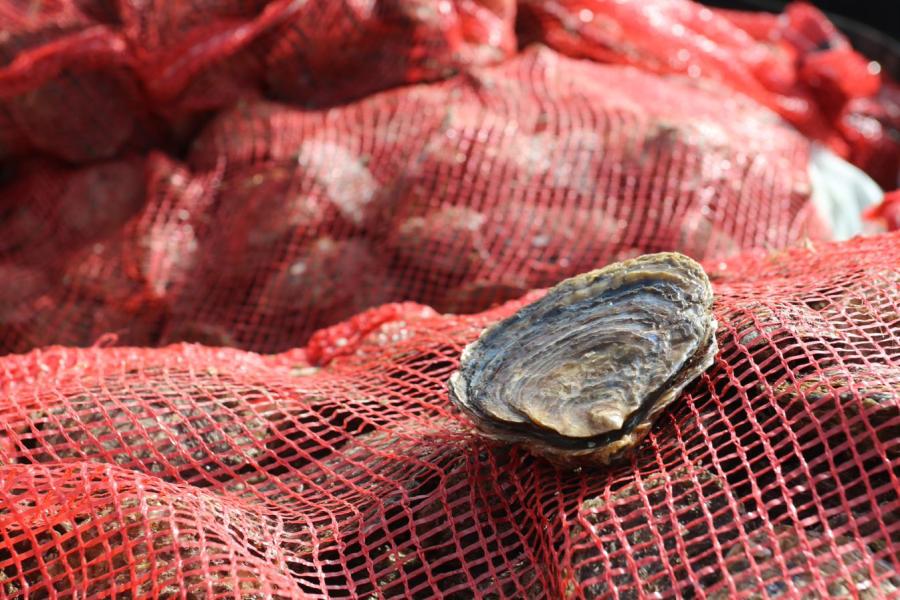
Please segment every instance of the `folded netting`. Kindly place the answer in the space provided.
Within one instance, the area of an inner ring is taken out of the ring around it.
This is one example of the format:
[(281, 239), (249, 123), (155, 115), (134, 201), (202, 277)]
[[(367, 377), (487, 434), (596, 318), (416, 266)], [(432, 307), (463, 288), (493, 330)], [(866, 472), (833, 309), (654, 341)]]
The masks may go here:
[(900, 594), (900, 444), (900, 234), (891, 234), (834, 245), (820, 244), (705, 264), (715, 286), (719, 352), (713, 366), (672, 404), (629, 463), (604, 469), (560, 470), (513, 447), (488, 445), (450, 405), (444, 386), (465, 343), (542, 292), (474, 316), (441, 316), (416, 304), (382, 306), (315, 335), (307, 348), (270, 356), (190, 345), (161, 348), (46, 349), (0, 359), (0, 584), (6, 597), (153, 595), (184, 597), (428, 597), (473, 598), (828, 597), (887, 598)]
[(271, 34), (272, 41), (265, 57), (264, 75), (270, 97), (306, 105), (321, 105), (357, 98), (399, 84), (442, 79), (468, 67), (495, 63), (512, 55), (516, 47), (513, 23), (516, 9), (514, 0), (454, 0), (450, 2), (436, 2), (425, 0), (385, 0), (361, 2), (357, 0), (317, 0), (300, 7)]
[(594, 0), (463, 0), (436, 2), (417, 0), (275, 0), (211, 0), (200, 3), (85, 0), (63, 0), (51, 2), (8, 2), (0, 13), (0, 158), (39, 152), (81, 164), (154, 148), (178, 154), (210, 114), (246, 98), (264, 97), (305, 106), (333, 105), (404, 84), (441, 80), (468, 69), (500, 62), (535, 40), (571, 55), (609, 62), (633, 64), (645, 70), (700, 77), (738, 91), (779, 112), (811, 138), (823, 141), (888, 187), (896, 186), (900, 158), (894, 95), (887, 77), (855, 51), (825, 16), (808, 4), (792, 3), (782, 16), (709, 9), (688, 0), (605, 2)]
[(108, 26), (96, 22), (79, 8), (79, 2), (64, 1), (47, 3), (7, 2), (0, 9), (0, 76), (0, 159), (34, 150), (48, 152), (62, 159), (82, 162), (109, 158), (128, 146), (146, 116), (137, 79), (128, 66), (130, 61), (124, 40), (117, 38)]
[(893, 85), (878, 65), (854, 51), (848, 39), (817, 9), (807, 2), (789, 2), (782, 15), (714, 9), (689, 0), (520, 0), (517, 26), (520, 44), (540, 41), (571, 56), (584, 57), (604, 62), (631, 64), (657, 73), (679, 73), (739, 91), (778, 112), (812, 139), (818, 139), (865, 170), (887, 188), (896, 188), (900, 174), (900, 149)]
[(248, 0), (211, 0), (200, 3), (169, 0), (154, 2), (87, 0), (66, 0), (48, 3), (12, 2), (0, 9), (0, 149), (0, 158), (40, 151), (74, 163), (107, 159), (135, 149), (162, 148), (177, 152), (209, 112), (229, 106), (241, 98), (267, 94), (305, 105), (339, 102), (398, 85), (443, 78), (471, 66), (498, 62), (516, 50), (513, 26), (515, 6), (512, 1), (457, 0), (437, 3), (414, 0), (312, 0), (307, 2)]

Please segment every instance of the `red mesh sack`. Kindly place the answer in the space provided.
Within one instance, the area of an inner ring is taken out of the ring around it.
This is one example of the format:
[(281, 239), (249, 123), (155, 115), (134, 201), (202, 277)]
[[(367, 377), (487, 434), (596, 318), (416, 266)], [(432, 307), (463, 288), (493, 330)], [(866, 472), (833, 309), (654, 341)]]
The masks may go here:
[(251, 597), (445, 597), (552, 598), (691, 596), (728, 597), (894, 597), (900, 588), (900, 518), (897, 477), (900, 423), (900, 236), (893, 234), (836, 245), (818, 245), (706, 264), (715, 286), (719, 352), (714, 365), (672, 404), (628, 463), (603, 469), (560, 470), (515, 448), (486, 443), (450, 405), (444, 385), (464, 345), (493, 323), (541, 293), (475, 316), (441, 316), (411, 304), (378, 308), (316, 335), (306, 349), (267, 357), (234, 350), (178, 345), (160, 349), (48, 349), (0, 359), (0, 571), (8, 597), (113, 594)]
[(8, 134), (0, 135), (3, 154), (21, 154), (33, 149), (42, 151), (72, 162), (85, 162), (111, 158), (123, 150), (141, 129), (147, 114), (137, 80), (129, 68), (131, 61), (125, 42), (108, 26), (97, 23), (72, 2), (6, 3), (0, 13), (0, 29), (6, 34), (0, 42), (0, 108), (2, 127)]
[[(231, 58), (231, 54), (271, 23), (272, 17), (251, 20), (255, 9), (240, 2), (197, 3), (139, 3), (67, 2), (7, 7), (0, 18), (9, 34), (0, 47), (0, 92), (1, 112), (9, 112), (17, 136), (1, 146), (11, 146), (7, 154), (39, 150), (73, 162), (90, 162), (134, 150), (169, 146), (178, 142), (178, 126), (195, 111), (221, 107), (234, 100), (240, 87), (253, 91), (249, 70), (258, 81), (262, 65)], [(213, 68), (200, 72), (209, 63), (227, 59), (234, 63), (226, 75)], [(203, 102), (197, 88), (203, 88)], [(192, 76), (194, 87), (187, 85)]]
[[(54, 343), (81, 346), (90, 345), (104, 338), (124, 344), (155, 345), (193, 266), (205, 225), (205, 217), (215, 189), (215, 171), (201, 177), (160, 155), (152, 154), (147, 159), (112, 162), (75, 171), (66, 178), (37, 169), (30, 184), (47, 196), (33, 198), (11, 195), (22, 200), (10, 224), (12, 233), (30, 231), (34, 235), (25, 240), (7, 238), (14, 247), (0, 268), (6, 283), (0, 302), (0, 344), (8, 352), (20, 352)], [(52, 196), (51, 191), (65, 189), (61, 197)]]
[(386, 0), (375, 3), (323, 0), (307, 2), (244, 0), (212, 0), (204, 3), (67, 1), (48, 3), (12, 3), (0, 9), (0, 27), (6, 34), (0, 44), (0, 157), (39, 151), (76, 163), (111, 158), (127, 151), (154, 148), (178, 149), (182, 129), (193, 129), (205, 113), (266, 92), (304, 104), (341, 101), (400, 84), (440, 78), (469, 66), (496, 62), (514, 52), (513, 2), (464, 0), (435, 4), (413, 0)]
[(887, 230), (892, 231), (900, 230), (900, 190), (896, 190), (885, 194), (882, 202), (866, 211), (864, 217), (877, 223), (881, 223)]
[(419, 0), (380, 0), (373, 2), (319, 0), (306, 3), (294, 12), (273, 35), (273, 41), (266, 57), (265, 71), (269, 92), (278, 99), (306, 104), (327, 104), (359, 97), (396, 85), (444, 78), (463, 68), (494, 63), (512, 54), (515, 49), (513, 22), (515, 11), (515, 0), (454, 0), (450, 2), (435, 2)]
[(457, 0), (437, 4), (415, 0), (380, 0), (373, 2), (318, 0), (303, 2), (245, 0), (217, 0), (199, 5), (175, 1), (156, 3), (123, 2), (119, 7), (123, 33), (133, 45), (139, 71), (153, 99), (169, 110), (221, 109), (241, 97), (261, 92), (307, 105), (343, 101), (396, 85), (440, 78), (466, 66), (497, 62), (515, 50), (513, 30), (514, 6), (512, 0)]
[(569, 59), (537, 47), (497, 67), (476, 70), (442, 83), (388, 91), (346, 106), (323, 111), (303, 111), (268, 103), (245, 103), (217, 117), (195, 142), (189, 160), (198, 170), (224, 163), (225, 173), (202, 264), (174, 325), (231, 331), (236, 345), (261, 351), (279, 351), (302, 343), (312, 331), (387, 300), (413, 300), (449, 312), (471, 312), (613, 260), (645, 251), (677, 249), (699, 258), (731, 255), (743, 248), (780, 246), (806, 236), (819, 239), (829, 236), (810, 200), (809, 143), (770, 112), (751, 101), (679, 79), (663, 78), (632, 69)]
[(226, 107), (240, 98), (258, 95), (262, 89), (265, 69), (264, 60), (267, 44), (264, 38), (268, 32), (296, 11), (292, 3), (284, 1), (270, 2), (258, 0), (213, 0), (204, 3), (171, 1), (149, 3), (128, 1), (118, 4), (121, 34), (128, 39), (135, 58), (135, 69), (143, 81), (150, 100), (156, 109), (171, 119)]
[[(122, 230), (116, 229), (144, 203), (140, 166), (132, 161), (130, 183), (114, 175), (95, 177), (113, 168), (102, 164), (76, 170), (36, 162), (21, 171), (0, 195), (10, 215), (3, 251), (11, 280), (55, 282), (45, 311), (17, 310), (16, 333), (2, 347), (22, 352), (31, 343), (91, 344), (105, 331), (84, 323), (105, 301), (119, 308), (128, 299), (130, 319), (113, 320), (121, 340), (151, 344), (187, 339), (273, 352), (302, 344), (313, 331), (385, 301), (411, 299), (449, 312), (471, 312), (610, 261), (645, 251), (677, 249), (699, 258), (732, 254), (743, 248), (777, 246), (805, 237), (828, 237), (810, 197), (809, 144), (770, 112), (745, 99), (681, 80), (561, 57), (546, 49), (534, 49), (507, 63), (435, 84), (394, 90), (339, 108), (307, 112), (265, 102), (244, 103), (218, 117), (194, 143), (190, 160), (203, 176), (180, 171), (176, 178), (205, 201), (169, 202), (168, 196), (149, 193), (141, 215)], [(160, 224), (151, 246), (183, 248), (184, 252), (167, 251), (159, 267), (176, 273), (173, 284), (147, 282), (134, 262), (149, 215)], [(98, 281), (86, 314), (72, 308), (72, 283), (85, 279)], [(32, 304), (33, 285), (12, 285), (9, 303)], [(147, 295), (167, 308), (144, 311)], [(71, 214), (85, 225), (69, 236)], [(23, 262), (44, 270), (40, 273), (21, 272)], [(97, 189), (73, 185), (73, 181), (97, 182)]]
[(607, 62), (631, 64), (659, 73), (680, 73), (708, 79), (745, 94), (776, 111), (813, 139), (823, 141), (833, 150), (870, 172), (881, 184), (893, 189), (897, 183), (900, 150), (892, 140), (897, 128), (867, 136), (842, 121), (844, 110), (859, 111), (847, 107), (849, 102), (865, 98), (874, 111), (886, 110), (889, 100), (878, 93), (883, 86), (880, 70), (854, 51), (849, 42), (820, 11), (805, 2), (792, 2), (781, 16), (710, 9), (689, 0), (669, 0), (609, 2), (598, 0), (521, 0), (519, 18), (520, 43), (539, 40), (567, 54)]
[(893, 83), (884, 84), (875, 97), (867, 98), (857, 98), (847, 103), (841, 114), (840, 127), (843, 136), (850, 142), (851, 150), (850, 158), (856, 164), (864, 166), (868, 173), (888, 190), (896, 189), (900, 175), (900, 105), (900, 86)]

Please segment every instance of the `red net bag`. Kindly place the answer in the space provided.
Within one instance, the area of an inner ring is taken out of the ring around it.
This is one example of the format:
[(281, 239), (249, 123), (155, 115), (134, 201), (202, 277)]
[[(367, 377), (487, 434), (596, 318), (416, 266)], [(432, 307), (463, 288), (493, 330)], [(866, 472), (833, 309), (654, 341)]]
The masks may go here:
[(176, 321), (211, 323), (232, 332), (239, 346), (264, 351), (281, 350), (302, 343), (312, 331), (387, 300), (413, 300), (449, 312), (472, 312), (617, 258), (654, 250), (677, 249), (696, 257), (731, 255), (743, 248), (777, 246), (805, 237), (822, 238), (829, 236), (811, 200), (808, 142), (772, 114), (747, 100), (678, 79), (665, 79), (632, 69), (567, 59), (545, 48), (534, 48), (496, 68), (477, 70), (440, 84), (399, 89), (328, 111), (303, 111), (269, 103), (247, 103), (221, 115), (195, 140), (189, 161), (199, 170), (224, 162), (225, 173), (203, 265)]
[(201, 4), (174, 1), (153, 3), (127, 2), (120, 4), (121, 30), (134, 46), (139, 71), (154, 101), (171, 108), (195, 110), (226, 107), (240, 97), (261, 93), (306, 105), (340, 102), (398, 85), (442, 78), (469, 66), (498, 62), (515, 50), (513, 23), (515, 6), (512, 0), (456, 0), (437, 4), (415, 0), (379, 0), (375, 2), (320, 0), (304, 2), (245, 0), (218, 0)]
[(560, 470), (513, 447), (488, 445), (449, 404), (444, 386), (463, 345), (537, 295), (473, 316), (440, 316), (415, 305), (387, 305), (317, 335), (306, 349), (267, 357), (240, 351), (181, 345), (160, 349), (50, 349), (0, 359), (3, 395), (0, 401), (0, 571), (6, 596), (137, 594), (246, 597), (430, 597), (503, 597), (810, 596), (894, 597), (900, 588), (900, 518), (896, 472), (900, 462), (900, 279), (900, 237), (895, 234), (706, 264), (715, 285), (719, 351), (715, 364), (671, 405), (629, 463), (605, 469)]
[(132, 62), (126, 43), (109, 26), (96, 22), (74, 2), (22, 3), (4, 3), (0, 13), (0, 28), (5, 34), (0, 42), (0, 130), (0, 157), (21, 154), (36, 150), (73, 162), (87, 162), (111, 158), (132, 146), (141, 146), (141, 136), (151, 137), (148, 111), (143, 101), (139, 82), (130, 67)]
[[(642, 252), (676, 249), (697, 258), (732, 255), (742, 249), (780, 246), (803, 238), (824, 239), (830, 235), (812, 198), (809, 143), (772, 113), (745, 98), (683, 80), (562, 57), (545, 48), (535, 48), (499, 66), (477, 70), (441, 83), (391, 90), (342, 107), (310, 112), (262, 101), (243, 103), (214, 119), (193, 144), (189, 162), (197, 172), (180, 171), (172, 193), (188, 195), (177, 201), (151, 191), (118, 198), (133, 187), (110, 175), (108, 211), (102, 191), (73, 187), (66, 178), (87, 178), (107, 165), (60, 172), (37, 167), (16, 177), (0, 196), (11, 209), (4, 257), (17, 262), (9, 280), (18, 278), (24, 254), (41, 271), (83, 272), (87, 263), (102, 297), (115, 307), (150, 294), (160, 310), (130, 310), (137, 337), (120, 321), (114, 329), (125, 343), (194, 340), (271, 352), (302, 345), (313, 331), (390, 300), (413, 300), (449, 312), (473, 312), (582, 271)], [(102, 331), (83, 324), (72, 307), (70, 277), (63, 277), (47, 312), (35, 311), (22, 327), (34, 343), (91, 344)], [(173, 247), (164, 260), (177, 273), (175, 286), (150, 283), (128, 263), (151, 222), (159, 223), (154, 244)], [(43, 215), (77, 215), (91, 235), (69, 236), (67, 218), (47, 218)], [(142, 210), (122, 231), (108, 232), (103, 223), (128, 216)], [(30, 302), (29, 286), (12, 287), (9, 302)], [(150, 186), (175, 176), (151, 167)], [(20, 334), (15, 342), (1, 342), (6, 350), (26, 350)], [(120, 240), (100, 248), (104, 232)], [(57, 315), (71, 311), (61, 327)], [(74, 189), (61, 196), (60, 185)]]
[(885, 194), (883, 202), (869, 210), (865, 216), (872, 221), (881, 223), (890, 231), (900, 230), (900, 190)]
[(850, 159), (856, 164), (864, 166), (865, 170), (888, 190), (897, 189), (900, 167), (900, 142), (896, 133), (900, 130), (900, 86), (893, 83), (883, 85), (875, 97), (865, 98), (857, 98), (847, 103), (841, 114), (839, 127), (844, 137), (849, 141), (851, 149)]
[(6, 282), (0, 296), (0, 343), (7, 352), (21, 352), (53, 343), (86, 347), (102, 339), (130, 345), (157, 345), (173, 303), (189, 280), (204, 232), (205, 215), (214, 198), (216, 172), (197, 177), (182, 166), (156, 153), (145, 158), (114, 161), (76, 170), (36, 168), (31, 175), (21, 177), (6, 197), (11, 205), (2, 235), (8, 260), (0, 264), (0, 271)]
[(296, 11), (271, 35), (274, 39), (265, 59), (265, 76), (270, 95), (275, 98), (307, 105), (321, 105), (356, 98), (399, 84), (441, 79), (468, 67), (495, 63), (511, 55), (515, 49), (513, 22), (516, 8), (514, 0), (457, 0), (437, 3), (419, 0), (382, 0), (374, 2), (320, 0), (307, 3)]
[(890, 189), (896, 187), (900, 170), (900, 147), (897, 143), (897, 126), (884, 116), (897, 103), (890, 98), (890, 84), (880, 72), (880, 67), (854, 51), (849, 42), (821, 12), (806, 2), (790, 2), (782, 15), (711, 9), (689, 0), (669, 0), (608, 2), (600, 0), (523, 0), (519, 3), (518, 28), (521, 43), (539, 40), (567, 54), (607, 62), (631, 64), (659, 73), (680, 73), (713, 81), (749, 96), (776, 111), (810, 137), (823, 142), (840, 155), (850, 159)]
[(116, 2), (66, 0), (48, 3), (9, 3), (0, 10), (0, 27), (6, 34), (0, 42), (0, 158), (38, 151), (77, 163), (111, 158), (131, 150), (158, 148), (176, 151), (209, 112), (226, 107), (240, 99), (267, 94), (307, 105), (337, 102), (406, 83), (443, 78), (469, 66), (495, 63), (515, 51), (513, 2), (462, 0), (437, 4), (413, 0), (274, 2), (255, 0), (212, 0), (208, 2)]

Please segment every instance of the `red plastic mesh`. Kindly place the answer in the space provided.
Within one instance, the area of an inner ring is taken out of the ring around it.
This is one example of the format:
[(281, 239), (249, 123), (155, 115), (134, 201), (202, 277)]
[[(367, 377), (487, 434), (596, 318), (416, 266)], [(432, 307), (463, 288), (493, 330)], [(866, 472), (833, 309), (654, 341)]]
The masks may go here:
[(676, 73), (712, 80), (745, 94), (776, 111), (813, 139), (820, 140), (864, 169), (890, 190), (897, 186), (900, 169), (900, 156), (895, 89), (878, 67), (853, 50), (849, 42), (821, 12), (806, 2), (790, 2), (782, 15), (710, 9), (690, 0), (520, 0), (518, 22), (520, 45), (537, 39), (569, 55), (606, 62), (630, 64), (658, 73)]
[(518, 450), (485, 443), (449, 404), (444, 386), (462, 348), (486, 325), (516, 310), (521, 301), (473, 316), (440, 316), (415, 305), (387, 305), (317, 335), (307, 349), (267, 357), (235, 350), (178, 345), (160, 349), (49, 349), (0, 359), (0, 588), (7, 597), (44, 597), (52, 593), (94, 597), (114, 594), (195, 597), (433, 597), (551, 598), (695, 596), (897, 597), (900, 565), (900, 277), (900, 234), (837, 245), (821, 245), (706, 264), (715, 286), (720, 349), (715, 363), (663, 416), (630, 463), (612, 468), (559, 470)]
[(153, 148), (178, 152), (208, 114), (244, 98), (261, 96), (311, 107), (342, 102), (398, 85), (443, 79), (457, 72), (501, 61), (537, 39), (571, 55), (705, 78), (747, 95), (781, 113), (807, 135), (821, 140), (871, 173), (884, 187), (895, 188), (900, 164), (896, 102), (885, 76), (876, 73), (819, 11), (804, 2), (792, 2), (781, 16), (709, 9), (688, 0), (606, 2), (602, 0), (314, 0), (252, 0), (157, 1), (58, 0), (51, 2), (19, 0), (0, 6), (0, 10), (0, 158), (39, 151), (73, 162), (89, 162)]
[(37, 164), (32, 172), (22, 174), (7, 197), (8, 207), (0, 229), (0, 247), (10, 259), (0, 264), (0, 276), (6, 281), (0, 294), (0, 337), (4, 351), (21, 352), (52, 344), (87, 346), (110, 334), (122, 345), (156, 345), (168, 317), (171, 300), (179, 296), (195, 263), (208, 210), (214, 199), (216, 172), (198, 176), (159, 154), (101, 164), (76, 170)]
[[(270, 352), (302, 345), (313, 331), (388, 301), (412, 300), (449, 312), (473, 312), (614, 260), (649, 251), (677, 249), (697, 258), (732, 255), (744, 248), (780, 247), (803, 238), (824, 239), (829, 235), (813, 206), (808, 175), (809, 143), (771, 112), (740, 96), (678, 78), (662, 78), (630, 68), (570, 59), (537, 47), (506, 63), (433, 84), (390, 90), (338, 108), (311, 112), (263, 101), (243, 103), (215, 118), (195, 141), (189, 157), (194, 173), (177, 166), (180, 183), (160, 192), (163, 159), (96, 165), (60, 173), (37, 168), (19, 173), (0, 198), (11, 209), (0, 247), (12, 261), (6, 281), (45, 277), (53, 282), (42, 301), (47, 308), (20, 315), (9, 336), (0, 336), (0, 350), (19, 351), (52, 343), (90, 345), (104, 331), (85, 322), (80, 306), (128, 345), (184, 340)], [(100, 233), (135, 213), (141, 194), (125, 180), (109, 182), (107, 194), (83, 189), (71, 182), (96, 179), (117, 169), (132, 180), (143, 173), (150, 187), (140, 211), (108, 242)], [(41, 290), (13, 285), (8, 302), (37, 306)], [(147, 273), (131, 263), (146, 261), (145, 236), (167, 271)], [(97, 237), (64, 234), (73, 214), (93, 226), (83, 228)], [(86, 270), (92, 301), (83, 303)], [(22, 271), (25, 263), (41, 272)]]
[(393, 86), (445, 77), (469, 66), (497, 62), (515, 51), (513, 24), (515, 6), (512, 0), (456, 0), (437, 3), (418, 0), (311, 0), (306, 2), (253, 0), (159, 1), (64, 0), (55, 2), (7, 2), (0, 9), (0, 153), (0, 158), (38, 150), (72, 162), (88, 162), (153, 147), (177, 151), (190, 131), (202, 121), (205, 112), (229, 106), (241, 98), (266, 94), (308, 105), (343, 101)]
[(304, 104), (326, 104), (358, 97), (398, 84), (445, 78), (462, 68), (498, 62), (514, 52), (516, 44), (513, 29), (515, 0), (456, 0), (452, 3), (421, 0), (393, 0), (377, 2), (344, 1), (336, 2), (323, 0), (305, 4), (271, 34), (274, 39), (266, 55), (265, 76), (269, 94), (274, 98)]
[[(897, 497), (900, 423), (900, 238), (896, 234), (832, 247), (810, 201), (809, 142), (759, 105), (770, 107), (893, 187), (897, 174), (898, 88), (877, 78), (817, 10), (795, 3), (783, 17), (706, 10), (681, 0), (634, 2), (514, 0), (214, 0), (202, 1), (16, 0), (0, 8), (0, 355), (58, 344), (133, 346), (90, 350), (54, 347), (0, 357), (0, 597), (347, 597), (552, 598), (694, 596), (900, 596), (900, 501)], [(483, 314), (444, 317), (434, 311), (473, 312), (618, 258), (673, 248), (704, 259), (716, 286), (720, 352), (715, 365), (667, 412), (630, 464), (606, 470), (561, 471), (515, 449), (486, 444), (448, 403), (444, 385), (464, 343), (538, 293)], [(309, 345), (269, 356), (189, 345), (148, 348), (180, 339), (271, 352)], [(779, 247), (809, 237), (806, 249), (724, 258), (747, 248)], [(509, 56), (534, 39), (567, 54), (639, 67), (576, 61), (540, 47)], [(890, 196), (871, 216), (897, 227), (897, 198)]]

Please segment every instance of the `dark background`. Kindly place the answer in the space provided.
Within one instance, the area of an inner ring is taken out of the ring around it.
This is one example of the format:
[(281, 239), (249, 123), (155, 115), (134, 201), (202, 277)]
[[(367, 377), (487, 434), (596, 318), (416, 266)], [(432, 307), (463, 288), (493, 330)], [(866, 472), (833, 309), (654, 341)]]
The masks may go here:
[[(881, 30), (893, 37), (895, 43), (900, 33), (900, 4), (894, 0), (859, 0), (855, 1), (843, 0), (818, 0), (811, 3), (825, 11), (852, 19), (862, 24)], [(781, 5), (785, 2), (775, 2)]]
[[(896, 15), (900, 10), (900, 4), (893, 0), (812, 0), (812, 4), (824, 11), (829, 12), (852, 19), (862, 24), (879, 29), (896, 39), (900, 34), (900, 19)], [(719, 6), (750, 9), (754, 8), (778, 12), (788, 1), (781, 0), (700, 0), (705, 4)]]

